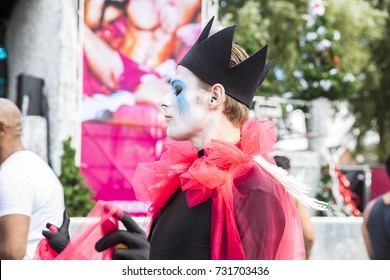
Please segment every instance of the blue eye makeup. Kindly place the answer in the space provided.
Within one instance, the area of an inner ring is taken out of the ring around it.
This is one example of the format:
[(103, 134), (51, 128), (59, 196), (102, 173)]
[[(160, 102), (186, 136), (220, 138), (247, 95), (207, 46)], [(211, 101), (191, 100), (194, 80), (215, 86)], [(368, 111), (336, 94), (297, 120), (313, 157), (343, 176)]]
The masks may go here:
[(171, 83), (172, 89), (173, 87), (173, 92), (175, 95), (179, 95), (181, 93), (185, 90), (185, 85), (183, 81), (179, 80), (173, 80)]
[(173, 87), (173, 92), (176, 96), (177, 106), (178, 104), (179, 113), (182, 115), (189, 110), (188, 102), (186, 100), (186, 86), (184, 82), (180, 80), (173, 80), (171, 83), (172, 89)]

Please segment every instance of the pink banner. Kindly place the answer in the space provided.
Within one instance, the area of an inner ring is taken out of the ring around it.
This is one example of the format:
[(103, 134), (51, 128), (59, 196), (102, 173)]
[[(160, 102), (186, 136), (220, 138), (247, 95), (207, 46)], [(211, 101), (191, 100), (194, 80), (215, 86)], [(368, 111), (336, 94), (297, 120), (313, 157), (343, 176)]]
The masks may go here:
[(158, 160), (161, 154), (163, 143), (166, 136), (164, 119), (158, 105), (159, 98), (171, 91), (169, 82), (175, 73), (177, 63), (192, 45), (200, 33), (201, 0), (85, 0), (83, 56), (84, 62), (83, 81), (82, 128), (81, 170), (88, 184), (96, 194), (95, 199), (116, 202), (125, 210), (136, 215), (142, 215), (147, 211), (146, 206), (136, 200), (131, 183), (137, 163)]

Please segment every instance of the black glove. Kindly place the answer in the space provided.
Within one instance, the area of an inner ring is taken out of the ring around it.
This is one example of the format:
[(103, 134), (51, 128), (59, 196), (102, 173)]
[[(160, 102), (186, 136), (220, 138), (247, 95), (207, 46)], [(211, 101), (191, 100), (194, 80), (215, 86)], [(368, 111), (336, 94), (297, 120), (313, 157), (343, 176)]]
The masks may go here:
[(149, 259), (149, 254), (150, 246), (145, 233), (136, 223), (129, 215), (123, 212), (122, 218), (120, 219), (128, 231), (120, 230), (112, 232), (107, 235), (99, 240), (95, 245), (95, 249), (100, 252), (113, 246), (120, 244), (124, 244), (128, 248), (115, 248), (112, 260), (144, 260)]
[[(61, 227), (59, 228), (55, 226), (50, 223), (47, 223), (46, 226), (49, 230), (43, 230), (42, 232), (43, 236), (44, 236), (48, 239), (50, 247), (56, 251), (57, 253), (61, 253), (65, 248), (68, 244), (70, 239), (69, 232), (69, 226), (70, 220), (67, 209), (65, 209), (63, 215), (63, 221)], [(49, 227), (53, 227), (57, 230), (53, 231), (52, 230), (54, 229)]]

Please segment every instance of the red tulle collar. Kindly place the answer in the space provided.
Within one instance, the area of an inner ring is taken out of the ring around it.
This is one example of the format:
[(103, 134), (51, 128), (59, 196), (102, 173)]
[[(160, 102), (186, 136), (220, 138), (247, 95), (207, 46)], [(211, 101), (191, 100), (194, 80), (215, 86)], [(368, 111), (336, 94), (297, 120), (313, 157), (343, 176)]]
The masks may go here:
[(198, 157), (198, 152), (189, 141), (174, 141), (167, 138), (166, 145), (167, 150), (162, 156), (160, 161), (148, 163), (139, 164), (133, 179), (133, 185), (138, 199), (151, 204), (151, 212), (158, 212), (165, 204), (174, 192), (181, 186), (183, 191), (187, 190), (187, 202), (190, 208), (210, 198), (214, 191), (224, 186), (227, 180), (231, 180), (246, 172), (251, 167), (253, 156), (260, 155), (269, 160), (268, 154), (273, 151), (276, 135), (274, 123), (270, 121), (261, 121), (250, 119), (243, 128), (241, 134), (241, 142), (237, 145), (217, 140), (212, 140), (204, 149), (204, 157)]
[(273, 122), (267, 121), (259, 121), (250, 119), (241, 130), (241, 142), (237, 145), (217, 140), (211, 141), (204, 149), (204, 156), (198, 158), (198, 152), (188, 141), (180, 142), (168, 140), (166, 144), (167, 151), (162, 156), (161, 160), (156, 162), (139, 164), (133, 179), (133, 187), (139, 200), (151, 203), (152, 222), (173, 193), (181, 186), (182, 190), (186, 192), (187, 206), (192, 207), (201, 203), (212, 197), (211, 253), (212, 259), (246, 259), (243, 247), (236, 224), (233, 202), (233, 191), (234, 187), (233, 180), (246, 173), (255, 163), (252, 159), (259, 154), (271, 161), (268, 154), (272, 151), (276, 138), (276, 134)]

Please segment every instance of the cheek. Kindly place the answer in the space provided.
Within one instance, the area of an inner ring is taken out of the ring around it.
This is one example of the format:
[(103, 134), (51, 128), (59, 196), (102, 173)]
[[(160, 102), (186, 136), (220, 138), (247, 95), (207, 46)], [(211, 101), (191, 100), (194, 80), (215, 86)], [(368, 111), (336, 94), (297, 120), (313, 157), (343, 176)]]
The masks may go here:
[(186, 99), (186, 95), (185, 92), (182, 93), (176, 96), (176, 99), (179, 112), (180, 115), (183, 115), (189, 112), (189, 105)]

